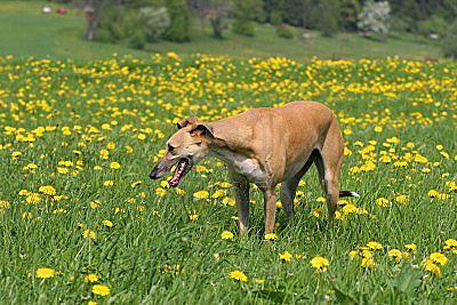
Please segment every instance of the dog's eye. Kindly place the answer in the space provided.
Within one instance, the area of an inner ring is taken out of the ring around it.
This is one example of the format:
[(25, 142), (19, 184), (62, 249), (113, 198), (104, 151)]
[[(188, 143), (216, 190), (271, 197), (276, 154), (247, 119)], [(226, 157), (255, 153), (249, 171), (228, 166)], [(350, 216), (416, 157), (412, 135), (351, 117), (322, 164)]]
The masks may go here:
[(168, 145), (168, 151), (171, 152), (175, 149), (175, 147), (169, 144)]

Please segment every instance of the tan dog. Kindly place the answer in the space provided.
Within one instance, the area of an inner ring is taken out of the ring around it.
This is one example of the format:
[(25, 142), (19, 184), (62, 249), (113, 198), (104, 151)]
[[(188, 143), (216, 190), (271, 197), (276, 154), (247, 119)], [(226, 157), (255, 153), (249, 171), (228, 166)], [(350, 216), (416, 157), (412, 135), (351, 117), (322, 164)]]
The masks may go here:
[(338, 198), (344, 196), (358, 196), (357, 192), (339, 192), (339, 173), (343, 158), (344, 144), (342, 135), (335, 116), (329, 108), (320, 103), (299, 101), (290, 103), (278, 108), (260, 108), (209, 124), (190, 119), (178, 123), (179, 130), (168, 140), (165, 154), (149, 175), (151, 179), (157, 179), (166, 175), (175, 164), (176, 169), (169, 183), (173, 188), (177, 186), (185, 174), (191, 170), (192, 166), (211, 154), (227, 163), (230, 178), (236, 192), (236, 205), (238, 210), (241, 235), (247, 231), (249, 219), (249, 183), (255, 183), (264, 194), (265, 212), (266, 216), (265, 233), (273, 233), (276, 210), (276, 199), (275, 186), (282, 182), (280, 194), (282, 204), (285, 210), (290, 216), (294, 215), (294, 199), (299, 181), (313, 163), (317, 166), (320, 181), (326, 194), (329, 218), (332, 218), (336, 210)]

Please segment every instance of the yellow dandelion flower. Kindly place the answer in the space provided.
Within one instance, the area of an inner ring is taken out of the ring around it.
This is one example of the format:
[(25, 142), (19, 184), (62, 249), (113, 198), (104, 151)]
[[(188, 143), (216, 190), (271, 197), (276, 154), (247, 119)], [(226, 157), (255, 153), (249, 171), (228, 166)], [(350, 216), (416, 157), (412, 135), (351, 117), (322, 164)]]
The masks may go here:
[(317, 218), (319, 218), (323, 217), (323, 211), (320, 209), (315, 208), (314, 210), (313, 208), (313, 216)]
[(41, 200), (40, 195), (37, 193), (31, 193), (27, 196), (26, 201), (26, 202), (32, 204), (36, 204), (40, 202)]
[(155, 190), (155, 194), (159, 196), (165, 196), (166, 192), (167, 192), (166, 189), (164, 189), (160, 187), (159, 187)]
[(201, 199), (205, 200), (209, 198), (209, 193), (206, 191), (198, 191), (193, 194), (193, 197), (196, 199)]
[(285, 253), (280, 253), (279, 256), (280, 259), (287, 262), (291, 262), (292, 256), (288, 251), (283, 252)]
[(382, 244), (381, 244), (377, 242), (368, 242), (367, 245), (367, 247), (373, 250), (379, 250), (383, 248)]
[(67, 174), (69, 171), (69, 169), (64, 167), (57, 167), (57, 172), (60, 174)]
[(453, 239), (449, 239), (445, 241), (445, 245), (444, 249), (446, 250), (457, 249), (457, 240)]
[(46, 279), (47, 278), (51, 278), (55, 276), (55, 270), (51, 268), (48, 268), (45, 267), (37, 269), (36, 274), (37, 277), (40, 278)]
[(114, 181), (110, 180), (108, 180), (104, 182), (104, 186), (113, 186), (114, 185)]
[(389, 250), (387, 254), (388, 254), (389, 259), (394, 260), (397, 262), (399, 262), (401, 261), (402, 255), (401, 251), (397, 249), (393, 249)]
[(329, 261), (327, 258), (323, 258), (323, 257), (318, 256), (311, 259), (310, 263), (313, 268), (315, 268), (315, 271), (318, 273), (322, 273), (327, 271), (327, 266), (328, 268)]
[(101, 149), (103, 150), (100, 150), (100, 157), (103, 159), (108, 159), (109, 155), (109, 151), (105, 149)]
[(45, 186), (41, 186), (39, 189), (39, 193), (40, 192), (46, 195), (55, 195), (56, 193), (56, 189), (53, 187), (49, 185)]
[(441, 253), (437, 252), (430, 254), (429, 258), (432, 262), (436, 264), (441, 264), (439, 265), (443, 266), (447, 263), (447, 259), (445, 255)]
[(17, 193), (22, 196), (26, 196), (30, 194), (31, 193), (27, 190), (23, 189)]
[(111, 227), (109, 228), (113, 227), (114, 223), (109, 220), (104, 220), (102, 221), (103, 225), (107, 226), (105, 227)]
[(141, 184), (142, 182), (143, 181), (139, 180), (134, 182), (132, 184), (131, 182), (131, 187), (134, 188)]
[(278, 239), (277, 235), (274, 233), (267, 233), (264, 238), (266, 239), (264, 240), (268, 240), (273, 241)]
[(84, 282), (97, 282), (99, 279), (99, 277), (95, 274), (89, 274), (84, 277)]
[(94, 239), (96, 238), (96, 233), (94, 231), (90, 230), (86, 229), (88, 230), (84, 230), (82, 233), (83, 238), (91, 237), (89, 238)]
[(111, 162), (110, 167), (112, 169), (120, 169), (121, 167), (121, 165), (117, 162)]
[(230, 278), (238, 281), (245, 282), (248, 280), (247, 276), (241, 271), (237, 270), (230, 273)]
[(441, 271), (438, 265), (435, 264), (432, 260), (428, 259), (426, 259), (423, 263), (424, 270), (433, 274), (434, 274), (435, 277), (439, 277), (441, 275)]
[(14, 159), (16, 159), (20, 157), (21, 155), (22, 157), (22, 152), (18, 151), (13, 151), (11, 154), (11, 158)]
[(379, 205), (377, 206), (386, 207), (390, 205), (390, 201), (387, 199), (383, 197), (381, 197), (377, 199), (376, 202)]
[(397, 202), (401, 204), (404, 204), (408, 202), (408, 199), (406, 195), (400, 195), (396, 197), (395, 200)]
[(221, 234), (221, 239), (226, 240), (230, 240), (234, 238), (234, 234), (232, 232), (228, 231), (223, 231)]
[(106, 296), (110, 294), (110, 290), (109, 289), (106, 285), (101, 284), (99, 285), (94, 285), (92, 289), (92, 293), (96, 295), (102, 296)]
[(362, 258), (361, 265), (363, 267), (374, 268), (375, 264), (375, 262), (373, 258), (364, 258), (366, 257)]

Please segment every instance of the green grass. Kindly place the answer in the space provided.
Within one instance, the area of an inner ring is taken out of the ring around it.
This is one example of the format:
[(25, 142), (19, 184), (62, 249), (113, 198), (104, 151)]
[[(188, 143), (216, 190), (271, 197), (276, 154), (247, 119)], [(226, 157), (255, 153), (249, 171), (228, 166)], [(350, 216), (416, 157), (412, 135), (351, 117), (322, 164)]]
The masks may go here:
[(438, 57), (440, 53), (437, 44), (428, 40), (413, 36), (401, 35), (393, 35), (384, 43), (367, 39), (351, 33), (343, 33), (334, 38), (323, 38), (318, 32), (310, 31), (311, 38), (306, 40), (302, 39), (303, 31), (297, 28), (293, 29), (296, 37), (292, 40), (278, 37), (274, 27), (269, 25), (256, 25), (256, 36), (252, 38), (235, 35), (229, 29), (224, 32), (225, 40), (212, 39), (209, 24), (202, 30), (199, 20), (193, 20), (192, 42), (186, 43), (178, 43), (164, 42), (148, 44), (145, 51), (137, 51), (127, 48), (123, 45), (116, 45), (91, 42), (82, 40), (86, 25), (86, 21), (81, 11), (75, 8), (70, 10), (68, 15), (58, 15), (54, 13), (47, 15), (41, 13), (41, 7), (49, 2), (15, 2), (1, 1), (0, 6), (0, 35), (2, 39), (0, 46), (0, 54), (19, 56), (51, 56), (81, 58), (99, 58), (117, 53), (122, 55), (127, 54), (144, 57), (148, 57), (155, 52), (164, 53), (172, 51), (182, 54), (190, 54), (197, 53), (217, 55), (226, 55), (240, 58), (256, 56), (263, 57), (282, 55), (298, 59), (316, 56), (323, 58), (345, 58), (380, 57), (400, 55), (406, 58), (412, 58), (421, 59), (427, 57)]
[[(445, 248), (445, 240), (457, 238), (456, 194), (451, 188), (457, 179), (455, 130), (457, 114), (455, 83), (457, 71), (455, 63), (427, 63), (398, 59), (347, 61), (313, 61), (305, 63), (289, 60), (234, 60), (221, 57), (161, 57), (145, 60), (127, 56), (94, 61), (68, 59), (0, 58), (0, 157), (3, 161), (0, 171), (0, 303), (27, 304), (87, 304), (90, 300), (118, 304), (285, 303), (359, 303), (380, 304), (453, 303), (457, 301), (456, 254)], [(212, 121), (258, 106), (271, 106), (294, 100), (311, 98), (326, 103), (337, 115), (349, 150), (341, 174), (342, 189), (360, 191), (362, 197), (340, 206), (342, 218), (331, 224), (323, 217), (315, 217), (327, 210), (317, 197), (322, 196), (314, 167), (304, 178), (294, 220), (289, 222), (280, 208), (278, 214), (277, 242), (264, 242), (264, 212), (261, 194), (252, 188), (251, 230), (246, 238), (239, 238), (234, 206), (223, 203), (233, 197), (232, 192), (215, 183), (228, 181), (226, 170), (213, 159), (205, 161), (188, 175), (180, 186), (183, 194), (147, 177), (167, 139), (175, 130), (173, 122), (182, 117), (196, 116), (203, 120)], [(442, 273), (438, 278), (423, 268), (422, 261), (438, 251), (448, 258), (446, 265), (430, 264)], [(373, 268), (362, 266), (362, 249), (371, 241), (382, 243), (383, 249), (370, 251), (375, 263)], [(316, 256), (328, 258), (328, 271), (318, 275), (309, 262)], [(411, 255), (397, 263), (387, 257), (390, 249), (398, 249)], [(104, 284), (111, 290), (107, 296), (96, 296), (92, 291), (95, 284)], [(55, 276), (43, 280), (36, 272), (44, 267), (54, 269)], [(247, 282), (239, 282), (228, 277), (236, 269), (247, 275)], [(193, 193), (203, 190), (209, 193), (209, 200), (193, 199)], [(221, 234), (226, 229), (234, 234), (234, 240), (221, 240)], [(39, 188), (49, 185), (56, 190), (56, 195), (47, 195)], [(290, 263), (279, 258), (286, 250), (292, 254)], [(98, 280), (92, 283), (83, 280), (90, 274), (97, 274)], [(413, 254), (404, 247), (411, 242), (418, 246)], [(217, 190), (225, 190), (227, 195), (212, 199)], [(387, 207), (377, 205), (378, 198), (388, 199)], [(351, 261), (349, 252), (358, 250), (358, 257)], [(111, 169), (112, 162), (119, 162), (120, 169)], [(31, 202), (34, 193), (39, 195), (40, 201)], [(104, 225), (105, 219), (114, 223), (112, 227)], [(103, 158), (102, 150), (109, 151), (107, 159)], [(95, 238), (83, 236), (94, 231)], [(105, 186), (105, 181), (113, 181), (113, 186)]]

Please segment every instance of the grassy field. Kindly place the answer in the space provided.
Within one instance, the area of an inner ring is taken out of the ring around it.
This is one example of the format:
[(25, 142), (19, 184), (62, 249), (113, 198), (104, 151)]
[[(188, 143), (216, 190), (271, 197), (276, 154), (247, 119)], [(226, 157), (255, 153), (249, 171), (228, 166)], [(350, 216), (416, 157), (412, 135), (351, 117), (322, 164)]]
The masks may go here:
[[(142, 60), (131, 56), (106, 58), (98, 61), (86, 60), (0, 57), (0, 156), (2, 160), (0, 198), (0, 303), (19, 304), (98, 304), (233, 303), (237, 304), (310, 303), (424, 304), (457, 302), (456, 136), (457, 100), (455, 63), (433, 63), (405, 60), (399, 57), (380, 60), (315, 60), (305, 63), (282, 58), (236, 60), (214, 56), (183, 57), (171, 53)], [(290, 224), (279, 206), (275, 241), (264, 241), (262, 196), (252, 189), (252, 229), (246, 238), (239, 238), (233, 198), (224, 165), (212, 159), (203, 162), (186, 177), (179, 189), (168, 189), (166, 181), (150, 181), (147, 176), (179, 119), (192, 115), (211, 122), (258, 106), (272, 106), (299, 99), (313, 99), (325, 103), (335, 111), (345, 135), (346, 156), (341, 176), (342, 189), (361, 192), (361, 198), (341, 201), (336, 222), (328, 224), (314, 167), (305, 177), (296, 200), (297, 216)]]
[[(301, 38), (304, 31), (294, 28), (295, 36), (293, 40), (277, 37), (275, 28), (269, 25), (256, 25), (256, 37), (252, 38), (235, 35), (229, 30), (225, 31), (226, 38), (222, 40), (212, 39), (209, 25), (203, 31), (198, 20), (193, 20), (192, 42), (183, 44), (167, 42), (148, 44), (145, 51), (136, 51), (120, 45), (93, 43), (82, 40), (86, 24), (85, 18), (77, 8), (70, 9), (68, 15), (58, 15), (54, 13), (47, 15), (41, 13), (42, 6), (50, 2), (20, 2), (0, 1), (0, 54), (19, 56), (56, 56), (62, 58), (68, 57), (93, 59), (111, 55), (115, 53), (122, 55), (127, 54), (143, 57), (149, 57), (151, 53), (164, 53), (172, 51), (182, 54), (191, 54), (198, 53), (216, 55), (227, 55), (240, 58), (248, 56), (264, 57), (282, 55), (297, 59), (308, 58), (315, 56), (322, 58), (354, 58), (379, 57), (401, 55), (406, 58), (421, 59), (425, 57), (436, 57), (440, 55), (437, 43), (418, 37), (402, 35), (393, 35), (384, 43), (366, 39), (355, 34), (343, 33), (334, 38), (324, 38), (317, 32), (309, 32), (311, 38), (305, 40)], [(59, 6), (51, 5), (54, 9)]]

